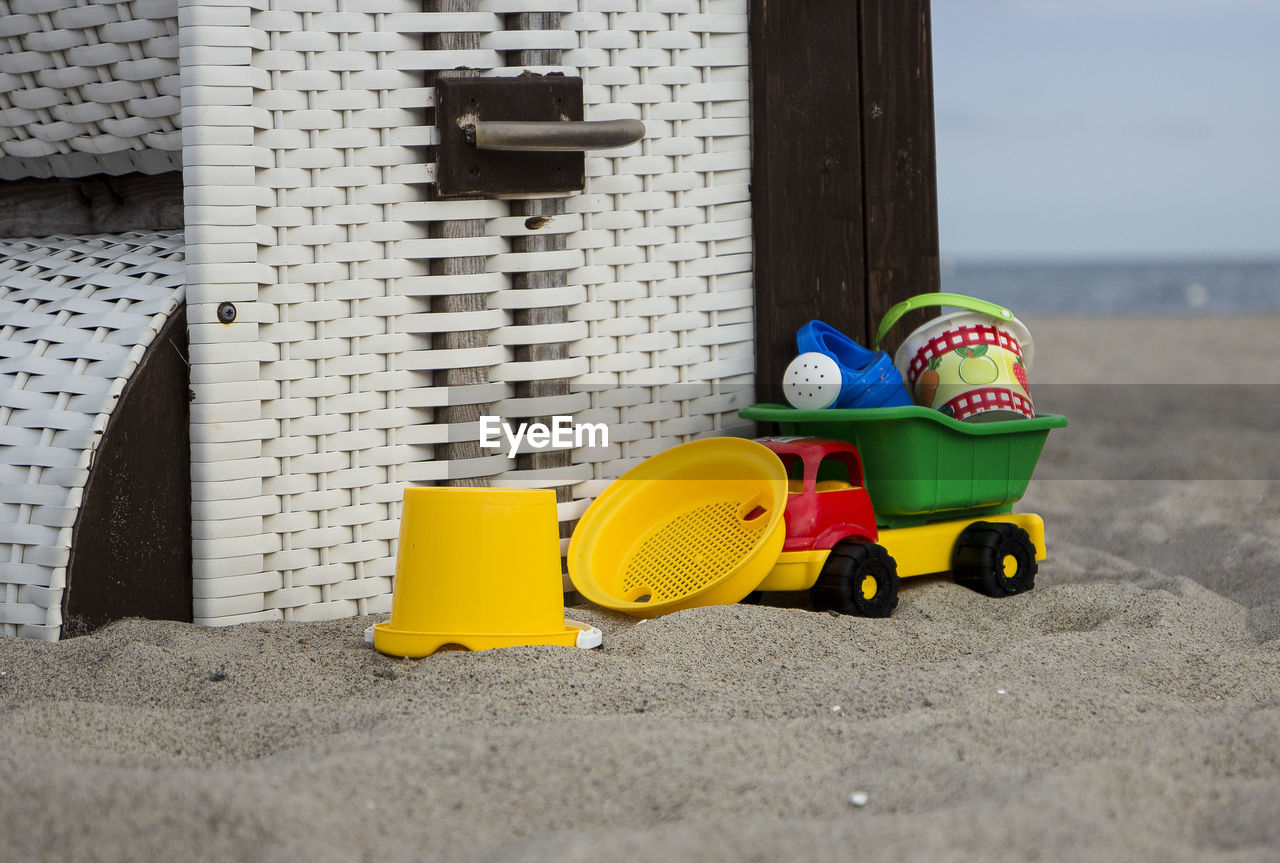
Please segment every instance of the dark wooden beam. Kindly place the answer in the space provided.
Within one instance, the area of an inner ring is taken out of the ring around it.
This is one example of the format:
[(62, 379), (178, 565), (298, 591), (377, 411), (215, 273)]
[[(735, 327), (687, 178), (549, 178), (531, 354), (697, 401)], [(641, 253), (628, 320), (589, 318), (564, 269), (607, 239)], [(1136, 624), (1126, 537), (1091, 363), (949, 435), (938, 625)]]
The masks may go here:
[(857, 63), (858, 5), (848, 0), (752, 0), (750, 10), (752, 129), (752, 188), (757, 398), (780, 402), (782, 372), (795, 354), (795, 331), (805, 321), (818, 317), (856, 334), (865, 330), (864, 232), (862, 225), (863, 174), (859, 116), (860, 75)]
[[(564, 212), (564, 198), (529, 199), (509, 202), (511, 215), (529, 217), (525, 224), (549, 224)], [(572, 453), (567, 450), (524, 453), (517, 458), (517, 468), (531, 472), (569, 467), (572, 463)], [(513, 324), (517, 326), (549, 325), (562, 324), (568, 320), (568, 308), (561, 306), (544, 306), (513, 311)], [(512, 274), (512, 287), (517, 290), (561, 287), (567, 284), (567, 270), (553, 270)], [(514, 359), (518, 362), (534, 362), (567, 359), (571, 353), (568, 343), (551, 343), (514, 347)], [(564, 378), (519, 382), (515, 388), (516, 398), (532, 398), (562, 396), (570, 393), (570, 381)], [(507, 14), (506, 25), (508, 30), (554, 30), (560, 27), (560, 12), (528, 13)], [(512, 252), (560, 251), (566, 249), (566, 235), (558, 232), (512, 239)], [(557, 66), (563, 63), (560, 49), (508, 52), (506, 60), (510, 66)], [(555, 487), (558, 502), (565, 503), (572, 500), (572, 486), (563, 485)], [(561, 523), (560, 532), (565, 539), (571, 536), (574, 523)], [(539, 417), (529, 421), (551, 422), (551, 417)]]
[[(780, 402), (782, 372), (795, 354), (795, 330), (809, 320), (818, 317), (868, 345), (885, 309), (906, 296), (938, 289), (937, 214), (928, 0), (751, 0), (750, 19), (755, 310), (757, 398)], [(911, 322), (894, 329), (898, 337)]]
[(145, 353), (119, 399), (96, 450), (73, 531), (63, 603), (63, 638), (77, 636), (123, 616), (191, 622), (193, 613), (191, 498), (189, 436), (189, 371), (185, 307), (173, 315)]
[[(484, 221), (479, 219), (434, 221), (428, 227), (428, 237), (440, 239), (459, 239), (484, 236)], [(463, 387), (485, 384), (490, 380), (488, 367), (437, 369), (432, 376), (436, 387)], [(456, 313), (482, 311), (488, 306), (484, 294), (465, 294), (432, 296), (429, 308), (432, 313)], [(429, 265), (430, 275), (475, 275), (484, 273), (485, 259), (477, 255), (433, 259)], [(491, 413), (491, 405), (463, 404), (436, 408), (434, 421), (439, 424), (468, 424), (477, 429), (480, 416)], [(432, 349), (455, 350), (487, 346), (487, 331), (460, 330), (432, 335)], [(426, 33), (425, 45), (428, 50), (473, 50), (479, 48), (479, 34), (472, 32)], [(478, 459), (483, 455), (477, 439), (450, 441), (435, 446), (435, 458), (440, 461), (455, 462)], [(477, 11), (476, 0), (426, 0), (425, 11), (443, 13), (467, 13)], [(432, 87), (440, 77), (466, 77), (479, 75), (475, 70), (461, 69), (427, 74), (426, 84)], [(469, 486), (486, 486), (490, 484), (489, 477), (464, 476), (443, 481), (444, 485)], [(434, 109), (430, 110), (428, 120), (434, 124)]]
[[(929, 0), (860, 0), (860, 64), (862, 72), (862, 132), (864, 167), (864, 231), (866, 247), (866, 307), (867, 335), (870, 339), (887, 309), (904, 298), (940, 289), (939, 248)], [(896, 325), (885, 345), (891, 351), (917, 325), (937, 312), (925, 310), (909, 315)]]
[(183, 185), (181, 172), (153, 175), (135, 174), (0, 181), (0, 237), (35, 237), (65, 234), (121, 233), (131, 231), (182, 230), (184, 223)]

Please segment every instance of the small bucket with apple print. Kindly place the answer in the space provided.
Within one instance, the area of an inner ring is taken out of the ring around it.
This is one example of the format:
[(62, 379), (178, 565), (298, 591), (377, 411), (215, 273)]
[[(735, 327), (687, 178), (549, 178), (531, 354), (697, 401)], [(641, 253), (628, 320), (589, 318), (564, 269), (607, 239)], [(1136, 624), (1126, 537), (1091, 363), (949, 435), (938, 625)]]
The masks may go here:
[(1027, 327), (1006, 308), (986, 301), (958, 294), (932, 293), (915, 296), (892, 307), (882, 320), (874, 342), (877, 349), (893, 325), (912, 309), (936, 306), (960, 309), (926, 322), (908, 335), (896, 352), (893, 360), (918, 405), (935, 408), (959, 420), (996, 421), (1035, 416), (1028, 378), (1035, 346)]

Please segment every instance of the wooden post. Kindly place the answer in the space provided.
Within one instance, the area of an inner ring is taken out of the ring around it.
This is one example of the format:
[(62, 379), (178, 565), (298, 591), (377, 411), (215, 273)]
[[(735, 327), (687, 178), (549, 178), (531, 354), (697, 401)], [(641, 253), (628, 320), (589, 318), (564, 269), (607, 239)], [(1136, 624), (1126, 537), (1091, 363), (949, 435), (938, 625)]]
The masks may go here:
[(95, 452), (72, 533), (63, 600), (63, 639), (83, 634), (114, 620), (126, 617), (187, 621), (193, 620), (192, 541), (189, 423), (189, 352), (185, 306), (173, 314), (146, 351), (119, 398)]
[[(514, 216), (529, 217), (527, 223), (548, 222), (565, 212), (563, 198), (511, 200), (508, 211)], [(557, 30), (560, 25), (560, 12), (521, 12), (506, 15), (507, 30)], [(513, 314), (513, 323), (519, 326), (562, 324), (568, 320), (568, 309), (562, 305), (517, 310)], [(520, 470), (535, 471), (567, 467), (572, 464), (572, 452), (565, 450), (521, 454), (516, 461)], [(512, 274), (513, 289), (535, 289), (561, 287), (567, 284), (567, 273), (564, 269)], [(560, 378), (517, 383), (514, 394), (520, 399), (567, 395), (570, 391), (569, 379)], [(513, 66), (559, 66), (562, 62), (562, 53), (558, 49), (507, 51), (507, 62)], [(543, 361), (564, 359), (569, 356), (569, 345), (564, 343), (516, 346), (514, 353), (515, 361)], [(514, 239), (512, 243), (514, 252), (560, 251), (566, 249), (566, 236), (560, 232)], [(563, 485), (555, 488), (558, 503), (572, 501), (572, 487)], [(560, 527), (563, 538), (571, 535), (572, 524), (565, 523)], [(536, 419), (549, 424), (551, 417), (541, 417)]]
[[(433, 313), (458, 313), (484, 310), (488, 303), (481, 293), (432, 296), (429, 309)], [(438, 369), (434, 374), (434, 385), (441, 387), (463, 387), (484, 384), (490, 379), (488, 367)], [(437, 221), (428, 228), (431, 238), (456, 239), (483, 236), (485, 227), (482, 219)], [(430, 275), (481, 275), (485, 268), (485, 258), (470, 256), (435, 259), (429, 265)], [(487, 332), (474, 330), (438, 333), (432, 337), (432, 347), (443, 351), (487, 346)], [(491, 412), (489, 405), (463, 404), (436, 408), (435, 422), (442, 424), (478, 424), (480, 416)], [(471, 32), (428, 33), (425, 39), (427, 50), (474, 49), (479, 48), (479, 34)], [(438, 444), (434, 455), (437, 460), (452, 462), (480, 458), (482, 454), (477, 440), (463, 440)], [(475, 0), (426, 0), (426, 11), (444, 13), (464, 13), (477, 11)], [(489, 477), (463, 477), (446, 479), (442, 484), (461, 486), (486, 486), (490, 484)], [(427, 84), (432, 86), (439, 77), (478, 75), (473, 70), (452, 70), (427, 75)]]
[(99, 234), (138, 231), (182, 230), (184, 226), (184, 191), (181, 171), (152, 175), (135, 173), (120, 175), (101, 174), (72, 178), (29, 178), (0, 182), (0, 237), (42, 237), (57, 234)]
[[(864, 186), (864, 222), (866, 241), (866, 338), (872, 338), (886, 310), (908, 296), (940, 290), (939, 248), (929, 0), (861, 0), (860, 4)], [(887, 340), (892, 350), (912, 328), (937, 313), (925, 310), (905, 317)]]
[[(760, 401), (781, 401), (781, 375), (795, 354), (795, 331), (808, 320), (820, 318), (868, 346), (885, 309), (912, 294), (939, 289), (937, 209), (928, 0), (751, 0), (752, 191), (755, 270), (756, 395)], [(911, 324), (910, 319), (894, 330), (898, 340)]]

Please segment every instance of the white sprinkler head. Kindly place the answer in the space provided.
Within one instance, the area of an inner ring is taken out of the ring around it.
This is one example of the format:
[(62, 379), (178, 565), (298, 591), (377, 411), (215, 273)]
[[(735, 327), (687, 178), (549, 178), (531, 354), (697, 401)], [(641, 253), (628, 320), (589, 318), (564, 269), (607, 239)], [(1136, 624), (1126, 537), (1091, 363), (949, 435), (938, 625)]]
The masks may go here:
[(798, 409), (809, 410), (829, 408), (838, 400), (842, 384), (841, 368), (832, 357), (818, 352), (807, 352), (799, 355), (788, 365), (783, 378), (783, 389), (785, 397), (789, 404)]

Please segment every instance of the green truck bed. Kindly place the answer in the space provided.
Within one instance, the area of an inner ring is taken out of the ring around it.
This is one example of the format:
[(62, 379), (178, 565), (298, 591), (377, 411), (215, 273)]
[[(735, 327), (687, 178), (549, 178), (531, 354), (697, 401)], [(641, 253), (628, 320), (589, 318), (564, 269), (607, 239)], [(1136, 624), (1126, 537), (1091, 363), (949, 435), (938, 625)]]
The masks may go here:
[(776, 424), (781, 434), (840, 440), (855, 444), (862, 457), (865, 483), (881, 527), (903, 527), (939, 520), (1009, 512), (1025, 492), (1050, 429), (1067, 426), (1066, 416), (1046, 414), (1029, 419), (974, 423), (955, 420), (934, 409), (917, 406), (864, 409), (799, 410), (782, 405), (762, 404), (740, 409), (739, 414), (746, 419)]

